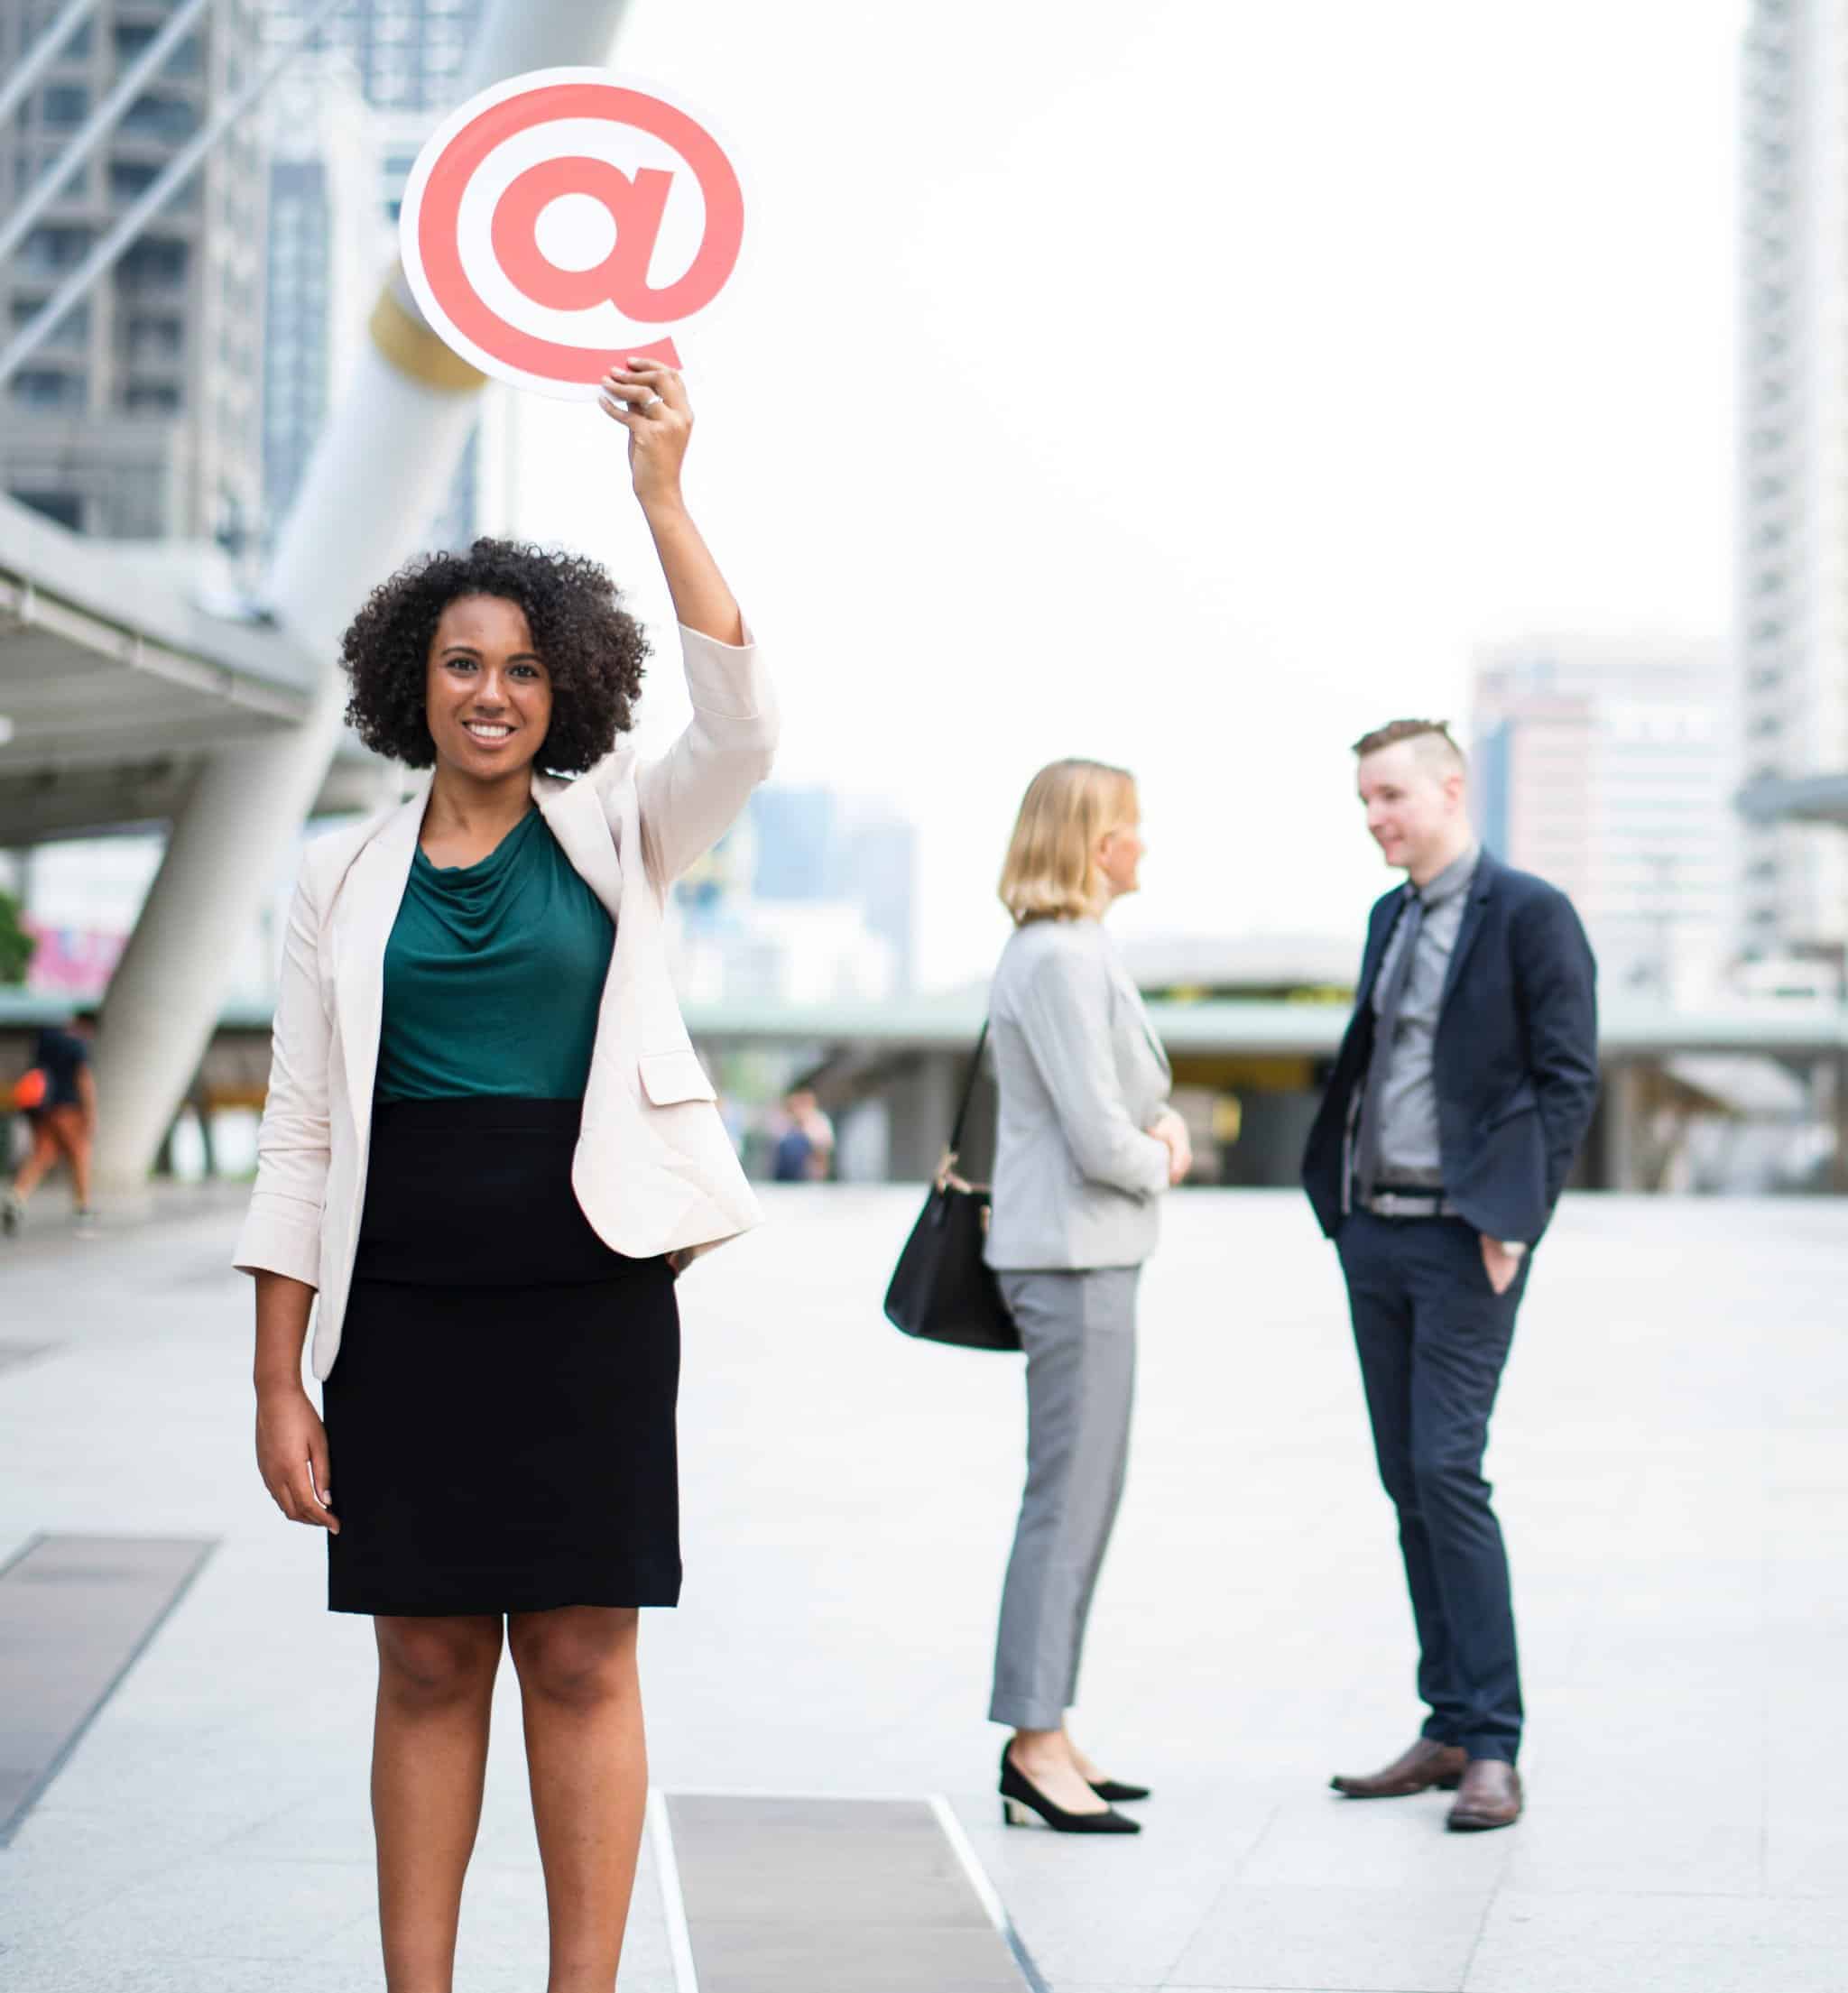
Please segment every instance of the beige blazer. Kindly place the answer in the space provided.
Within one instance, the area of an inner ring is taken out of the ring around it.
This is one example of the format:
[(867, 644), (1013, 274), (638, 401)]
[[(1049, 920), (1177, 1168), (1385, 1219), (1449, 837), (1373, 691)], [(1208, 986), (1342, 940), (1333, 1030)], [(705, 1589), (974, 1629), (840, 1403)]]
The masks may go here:
[[(680, 635), (694, 716), (669, 752), (651, 762), (623, 746), (575, 781), (533, 773), (531, 791), (559, 845), (615, 921), (614, 951), (604, 990), (571, 1181), (587, 1221), (609, 1246), (633, 1258), (704, 1250), (748, 1230), (762, 1215), (716, 1109), (715, 1090), (694, 1054), (668, 971), (662, 920), (669, 885), (725, 832), (770, 768), (778, 728), (773, 693), (753, 644), (733, 648), (682, 628)], [(310, 1358), (314, 1376), (325, 1379), (336, 1361), (359, 1234), (382, 1014), (383, 955), (408, 881), (430, 785), (427, 775), (406, 802), (309, 845), (291, 910), (275, 1009), (270, 1087), (259, 1134), (257, 1178), (234, 1261), (242, 1271), (277, 1271), (319, 1289)]]

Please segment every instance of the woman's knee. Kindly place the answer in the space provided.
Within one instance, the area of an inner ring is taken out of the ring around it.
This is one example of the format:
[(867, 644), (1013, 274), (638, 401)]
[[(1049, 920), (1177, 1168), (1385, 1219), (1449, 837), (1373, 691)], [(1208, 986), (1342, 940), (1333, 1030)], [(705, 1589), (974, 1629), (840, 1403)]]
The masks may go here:
[(418, 1619), (380, 1617), (374, 1622), (380, 1665), (381, 1691), (400, 1709), (435, 1712), (490, 1695), (500, 1656), (502, 1637), (500, 1620), (492, 1618)]
[(568, 1608), (559, 1610), (516, 1615), (510, 1619), (508, 1642), (524, 1694), (565, 1706), (586, 1709), (634, 1695), (637, 1615), (633, 1609)]

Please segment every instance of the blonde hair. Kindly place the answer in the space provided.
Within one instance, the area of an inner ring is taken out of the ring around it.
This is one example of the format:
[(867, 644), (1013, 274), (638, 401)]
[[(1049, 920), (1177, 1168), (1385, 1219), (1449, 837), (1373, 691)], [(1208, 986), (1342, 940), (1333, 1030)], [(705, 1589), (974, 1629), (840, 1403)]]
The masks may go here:
[(1096, 862), (1096, 844), (1108, 831), (1129, 823), (1136, 814), (1135, 779), (1125, 770), (1088, 760), (1067, 759), (1047, 765), (1032, 779), (1022, 799), (999, 883), (999, 896), (1018, 927), (1038, 919), (1100, 918), (1109, 900)]

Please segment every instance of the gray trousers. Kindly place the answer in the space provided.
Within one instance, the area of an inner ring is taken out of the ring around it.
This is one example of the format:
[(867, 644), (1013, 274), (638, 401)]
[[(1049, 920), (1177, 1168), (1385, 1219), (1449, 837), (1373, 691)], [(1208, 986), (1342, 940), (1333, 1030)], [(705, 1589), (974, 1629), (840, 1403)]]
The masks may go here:
[(1133, 1388), (1136, 1296), (1141, 1269), (1000, 1272), (999, 1284), (1019, 1326), (1027, 1357), (1028, 1472), (1002, 1604), (990, 1718), (1018, 1730), (1058, 1730), (1074, 1702), (1086, 1618), (1124, 1484)]

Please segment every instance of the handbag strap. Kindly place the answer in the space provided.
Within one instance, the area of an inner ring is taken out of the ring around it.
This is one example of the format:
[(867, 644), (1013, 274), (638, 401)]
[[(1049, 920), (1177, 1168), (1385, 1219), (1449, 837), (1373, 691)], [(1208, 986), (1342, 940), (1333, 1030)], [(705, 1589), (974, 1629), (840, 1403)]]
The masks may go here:
[(989, 1029), (989, 1021), (985, 1019), (976, 1043), (948, 1143), (949, 1158), (954, 1161), (960, 1151), (965, 1128), (975, 1088), (982, 1068), (983, 1057)]

